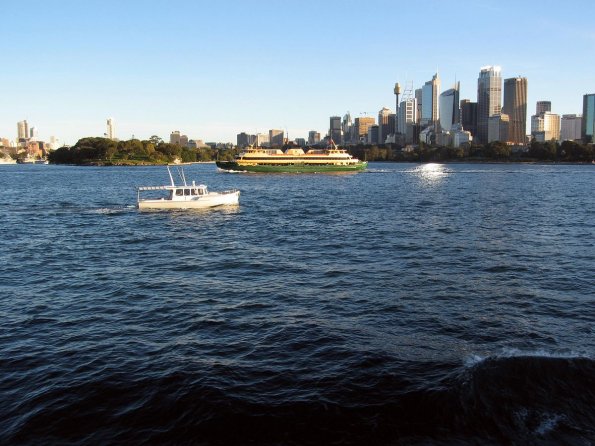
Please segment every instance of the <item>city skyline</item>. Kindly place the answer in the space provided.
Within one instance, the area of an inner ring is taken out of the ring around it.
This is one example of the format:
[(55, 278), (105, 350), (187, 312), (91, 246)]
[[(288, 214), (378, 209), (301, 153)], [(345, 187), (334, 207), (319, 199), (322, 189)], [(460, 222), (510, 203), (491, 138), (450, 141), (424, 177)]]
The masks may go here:
[[(394, 83), (420, 88), (437, 72), (444, 88), (460, 81), (460, 99), (477, 100), (477, 75), (483, 65), (502, 66), (501, 79), (520, 77), (528, 78), (528, 113), (533, 114), (533, 104), (541, 100), (552, 102), (552, 111), (558, 115), (582, 113), (583, 95), (595, 92), (592, 74), (595, 63), (587, 56), (595, 44), (595, 33), (589, 30), (592, 5), (582, 3), (566, 8), (548, 8), (548, 2), (522, 4), (504, 1), (496, 5), (486, 2), (459, 2), (456, 6), (432, 2), (424, 6), (400, 7), (388, 1), (372, 1), (362, 10), (356, 3), (331, 1), (321, 4), (309, 1), (279, 5), (268, 0), (249, 4), (233, 1), (223, 5), (184, 2), (165, 3), (115, 2), (109, 1), (93, 4), (29, 2), (25, 5), (3, 5), (7, 37), (0, 44), (7, 68), (1, 75), (0, 137), (16, 139), (16, 123), (25, 120), (36, 127), (39, 139), (48, 140), (52, 135), (71, 145), (84, 136), (104, 136), (106, 117), (115, 117), (117, 139), (148, 138), (154, 133), (165, 139), (175, 129), (183, 128), (189, 137), (207, 141), (234, 142), (238, 132), (265, 133), (272, 129), (284, 129), (290, 138), (306, 138), (312, 129), (326, 135), (330, 116), (375, 117), (383, 106), (394, 110)], [(454, 34), (444, 24), (454, 20), (459, 25)], [(490, 27), (477, 19), (489, 15)], [(538, 45), (546, 32), (548, 45)]]

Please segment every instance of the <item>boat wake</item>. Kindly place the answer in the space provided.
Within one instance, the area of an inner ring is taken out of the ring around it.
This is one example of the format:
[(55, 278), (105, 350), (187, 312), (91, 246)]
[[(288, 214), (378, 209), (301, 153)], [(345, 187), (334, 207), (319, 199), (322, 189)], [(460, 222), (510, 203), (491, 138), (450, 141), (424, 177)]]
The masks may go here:
[(104, 207), (89, 210), (88, 213), (93, 214), (113, 215), (124, 214), (134, 211), (136, 207), (132, 205), (128, 205), (124, 206)]

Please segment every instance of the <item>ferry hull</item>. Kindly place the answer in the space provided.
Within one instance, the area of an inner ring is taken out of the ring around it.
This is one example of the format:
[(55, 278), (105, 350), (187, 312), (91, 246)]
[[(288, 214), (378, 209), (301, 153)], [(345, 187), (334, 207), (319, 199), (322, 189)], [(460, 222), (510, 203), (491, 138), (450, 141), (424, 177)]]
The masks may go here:
[(222, 169), (232, 171), (263, 172), (296, 173), (313, 173), (336, 172), (350, 172), (364, 170), (367, 166), (367, 162), (360, 162), (356, 164), (345, 165), (325, 164), (302, 164), (298, 163), (292, 164), (279, 164), (275, 165), (263, 164), (240, 164), (234, 161), (219, 161), (215, 164)]

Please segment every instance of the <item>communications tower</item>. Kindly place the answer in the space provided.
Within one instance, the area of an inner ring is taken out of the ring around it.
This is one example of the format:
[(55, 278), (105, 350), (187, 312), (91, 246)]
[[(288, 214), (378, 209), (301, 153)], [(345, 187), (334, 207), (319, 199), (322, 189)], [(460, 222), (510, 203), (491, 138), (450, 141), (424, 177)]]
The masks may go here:
[(401, 87), (399, 83), (397, 82), (394, 87), (394, 93), (396, 97), (395, 121), (395, 134), (398, 134), (398, 124), (399, 100), (399, 96), (401, 92)]

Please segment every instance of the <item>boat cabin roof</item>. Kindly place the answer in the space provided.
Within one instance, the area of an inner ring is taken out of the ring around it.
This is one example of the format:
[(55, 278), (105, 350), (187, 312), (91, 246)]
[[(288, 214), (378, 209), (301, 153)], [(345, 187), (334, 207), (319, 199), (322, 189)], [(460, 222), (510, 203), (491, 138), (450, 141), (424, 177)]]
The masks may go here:
[(166, 190), (189, 189), (199, 189), (206, 190), (208, 186), (200, 184), (201, 185), (179, 185), (171, 186), (173, 185), (159, 186), (150, 186), (138, 187), (138, 191), (143, 191)]

